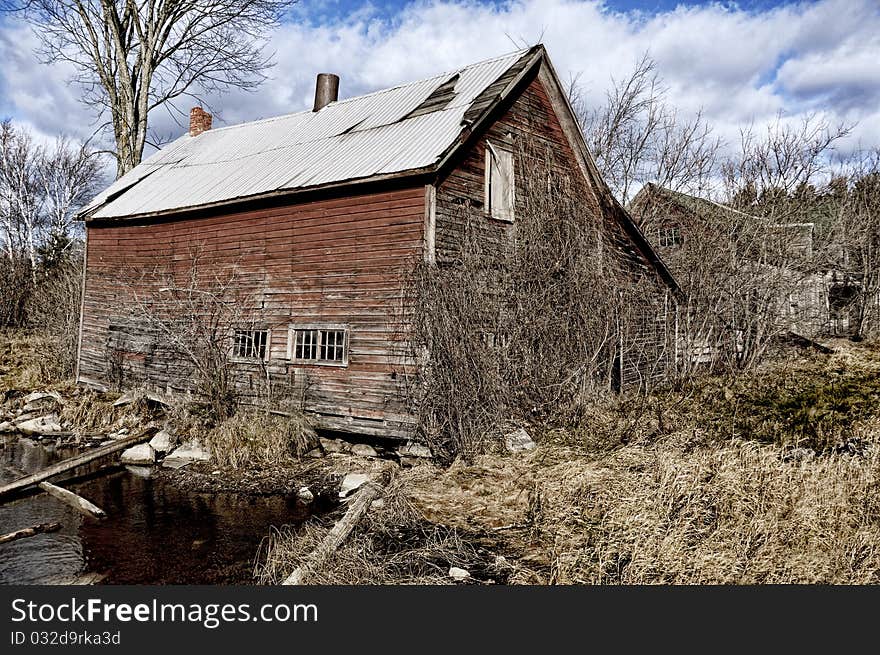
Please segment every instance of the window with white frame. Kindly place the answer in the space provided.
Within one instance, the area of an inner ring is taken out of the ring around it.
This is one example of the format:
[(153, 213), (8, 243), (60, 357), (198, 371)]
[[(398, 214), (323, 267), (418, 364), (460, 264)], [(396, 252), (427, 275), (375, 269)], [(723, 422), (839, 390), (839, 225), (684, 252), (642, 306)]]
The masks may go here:
[(289, 350), (289, 356), (291, 360), (308, 363), (325, 364), (345, 366), (348, 360), (348, 329), (344, 326), (295, 326), (290, 329)]
[(663, 226), (658, 229), (658, 244), (662, 247), (669, 247), (681, 245), (681, 237), (679, 227), (675, 226)]
[(487, 142), (486, 149), (485, 182), (485, 210), (493, 218), (509, 221), (514, 221), (515, 185), (514, 156), (512, 152)]
[(268, 330), (237, 329), (234, 331), (233, 352), (234, 358), (251, 359), (265, 359), (268, 351), (268, 338), (269, 334)]

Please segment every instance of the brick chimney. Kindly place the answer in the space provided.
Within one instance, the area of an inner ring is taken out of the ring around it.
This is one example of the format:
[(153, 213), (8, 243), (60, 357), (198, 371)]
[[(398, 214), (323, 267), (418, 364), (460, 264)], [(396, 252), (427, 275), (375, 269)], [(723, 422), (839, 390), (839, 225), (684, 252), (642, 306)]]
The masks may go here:
[(337, 75), (329, 73), (322, 73), (317, 75), (314, 106), (312, 111), (317, 112), (328, 104), (338, 100), (339, 83), (340, 79)]
[(197, 136), (203, 132), (210, 130), (212, 126), (212, 115), (206, 112), (200, 107), (193, 107), (190, 112), (190, 127), (189, 134), (194, 137)]

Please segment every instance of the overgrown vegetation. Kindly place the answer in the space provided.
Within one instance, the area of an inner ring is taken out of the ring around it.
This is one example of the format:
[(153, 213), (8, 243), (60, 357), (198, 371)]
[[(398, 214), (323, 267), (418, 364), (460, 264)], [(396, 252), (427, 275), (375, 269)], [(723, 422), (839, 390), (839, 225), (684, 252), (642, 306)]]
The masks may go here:
[(235, 468), (246, 467), (274, 466), (287, 464), (318, 446), (317, 436), (304, 416), (277, 416), (255, 408), (240, 408), (235, 414), (204, 434), (204, 443), (213, 454), (213, 460), (216, 464)]
[[(516, 570), (502, 558), (498, 560), (479, 545), (479, 537), (462, 530), (429, 522), (415, 506), (406, 488), (405, 479), (398, 478), (387, 487), (382, 498), (328, 563), (311, 574), (306, 582), (313, 584), (451, 584), (448, 569), (452, 566), (464, 568), (482, 581), (506, 582)], [(255, 573), (261, 584), (277, 584), (298, 567), (327, 534), (336, 516), (332, 515), (307, 523), (299, 529), (288, 527), (273, 532), (261, 548)]]
[[(879, 366), (875, 348), (840, 343), (841, 353), (767, 363), (732, 382), (729, 376), (712, 377), (689, 387), (606, 399), (576, 423), (536, 433), (539, 449), (524, 455), (479, 455), (444, 468), (424, 465), (399, 473), (385, 507), (375, 508), (334, 560), (315, 574), (311, 582), (372, 584), (449, 583), (448, 566), (458, 566), (472, 571), (471, 583), (607, 584), (878, 584), (880, 580), (880, 407), (871, 373)], [(308, 525), (302, 532), (284, 530), (269, 542), (268, 563), (259, 571), (262, 582), (274, 583), (291, 572), (327, 530), (327, 525)], [(825, 397), (828, 372), (836, 372), (848, 391), (857, 390), (859, 413), (845, 417), (836, 388)], [(792, 424), (825, 436), (817, 440), (784, 438)], [(839, 413), (831, 431), (821, 408), (827, 403)], [(790, 406), (806, 407), (805, 398), (815, 398), (818, 411), (790, 412)], [(745, 424), (741, 416), (764, 408)]]
[[(436, 455), (448, 461), (457, 454), (467, 457), (498, 445), (502, 431), (513, 423), (541, 421), (560, 422), (582, 415), (599, 395), (620, 384), (621, 373), (647, 376), (669, 363), (668, 294), (655, 277), (638, 275), (612, 244), (619, 228), (611, 217), (603, 223), (583, 220), (584, 198), (591, 196), (578, 185), (582, 184), (553, 161), (552, 152), (530, 150), (522, 143), (516, 159), (531, 173), (522, 177), (523, 188), (514, 226), (488, 225), (482, 213), (463, 206), (460, 218), (462, 229), (455, 252), (441, 263), (418, 265), (408, 285), (406, 327), (414, 361), (419, 363), (418, 384), (411, 388), (413, 405), (418, 408), (423, 435)], [(618, 359), (622, 348), (627, 353), (623, 366)], [(646, 328), (657, 338), (645, 339)]]
[(76, 144), (61, 136), (48, 146), (38, 145), (27, 130), (4, 120), (0, 126), (0, 328), (28, 328), (41, 331), (45, 337), (40, 379), (43, 383), (71, 378), (75, 370), (81, 296), (83, 251), (80, 227), (74, 223), (74, 215), (96, 192), (102, 178), (99, 160), (86, 144)]

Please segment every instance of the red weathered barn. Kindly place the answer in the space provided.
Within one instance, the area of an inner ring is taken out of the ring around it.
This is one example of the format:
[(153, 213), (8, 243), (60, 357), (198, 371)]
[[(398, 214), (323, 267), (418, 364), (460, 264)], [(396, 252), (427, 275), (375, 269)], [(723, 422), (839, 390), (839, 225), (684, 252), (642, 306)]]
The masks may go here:
[(414, 261), (445, 263), (454, 251), (464, 212), (498, 231), (514, 226), (528, 165), (517, 161), (511, 143), (533, 143), (552, 150), (556, 164), (581, 179), (584, 219), (596, 221), (639, 274), (655, 278), (665, 289), (676, 287), (671, 275), (599, 177), (561, 83), (541, 45), (445, 74), (355, 98), (336, 100), (336, 76), (320, 76), (314, 110), (212, 130), (204, 111), (193, 109), (191, 130), (114, 183), (84, 210), (87, 245), (78, 381), (104, 387), (113, 381), (187, 391), (190, 373), (162, 355), (161, 340), (133, 318), (132, 299), (162, 295), (159, 278), (142, 272), (166, 266), (183, 273), (197, 251), (202, 274), (234, 268), (238, 287), (258, 300), (259, 322), (236, 332), (233, 353), (245, 385), (259, 383), (261, 375), (304, 391), (305, 407), (323, 428), (392, 437), (410, 436), (413, 421), (401, 396), (403, 357), (400, 346), (401, 282)]

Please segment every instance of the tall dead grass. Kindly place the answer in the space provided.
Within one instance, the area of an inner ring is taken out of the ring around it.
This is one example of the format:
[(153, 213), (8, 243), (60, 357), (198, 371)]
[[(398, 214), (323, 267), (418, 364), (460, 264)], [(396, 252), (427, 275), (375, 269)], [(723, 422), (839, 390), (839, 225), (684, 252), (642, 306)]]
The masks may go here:
[(234, 467), (254, 467), (282, 464), (302, 455), (318, 445), (316, 434), (304, 416), (278, 416), (256, 408), (241, 407), (234, 415), (204, 433), (205, 442), (218, 465)]
[(552, 528), (552, 538), (545, 539), (552, 554), (550, 579), (556, 583), (625, 584), (664, 583), (671, 584), (842, 583), (853, 584), (880, 583), (880, 450), (875, 443), (867, 456), (834, 455), (784, 462), (778, 447), (737, 440), (724, 446), (692, 448), (684, 441), (668, 440), (650, 447), (628, 447), (597, 463), (548, 471), (543, 482), (543, 523)]
[[(876, 363), (875, 350), (841, 346), (838, 355), (779, 362), (735, 383), (725, 377), (711, 380), (703, 387), (649, 396), (629, 396), (596, 404), (590, 417), (578, 425), (537, 434), (540, 448), (525, 457), (483, 456), (426, 474), (408, 473), (409, 490), (415, 503), (432, 522), (494, 533), (547, 584), (752, 584), (769, 583), (880, 584), (880, 411), (870, 379), (865, 393), (852, 390)], [(805, 390), (825, 389), (831, 370), (860, 410), (844, 422), (842, 415), (829, 422), (827, 411), (843, 412), (850, 406), (818, 394), (815, 412), (791, 400), (801, 398)], [(823, 441), (809, 441), (805, 417), (829, 428)], [(765, 406), (766, 413), (755, 412), (751, 401), (769, 395), (775, 400)]]

